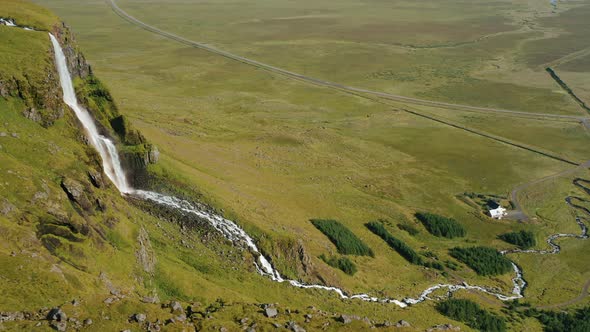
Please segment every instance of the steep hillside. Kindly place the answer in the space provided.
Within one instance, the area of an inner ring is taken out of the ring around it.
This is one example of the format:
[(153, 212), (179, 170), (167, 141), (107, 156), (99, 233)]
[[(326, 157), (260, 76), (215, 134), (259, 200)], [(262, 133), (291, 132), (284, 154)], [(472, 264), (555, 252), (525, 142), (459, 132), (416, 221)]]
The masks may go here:
[[(286, 284), (277, 284), (255, 273), (252, 257), (249, 252), (232, 245), (206, 223), (151, 204), (122, 196), (103, 174), (99, 155), (90, 146), (78, 121), (63, 102), (48, 32), (56, 36), (64, 48), (79, 98), (93, 114), (104, 134), (116, 139), (135, 183), (179, 194), (184, 197), (198, 198), (198, 192), (182, 183), (182, 178), (154, 165), (155, 173), (147, 173), (147, 165), (157, 162), (158, 152), (119, 112), (111, 94), (92, 72), (78, 48), (69, 28), (46, 10), (21, 1), (0, 1), (0, 17), (9, 18), (19, 25), (33, 27), (36, 31), (0, 25), (0, 93), (0, 294), (0, 330), (29, 330), (35, 327), (63, 330), (83, 329), (116, 331), (129, 329), (168, 330), (271, 328), (281, 325), (296, 331), (300, 327), (357, 330), (379, 325), (394, 327), (393, 323), (381, 323), (391, 319), (392, 306), (375, 306), (358, 301), (347, 303), (327, 292), (298, 290)], [(272, 239), (253, 229), (264, 249), (277, 257), (275, 263), (284, 273), (317, 280), (301, 242), (290, 238)], [(440, 318), (431, 307), (427, 306), (422, 311)], [(437, 323), (431, 319), (423, 319), (420, 324)], [(394, 319), (407, 318), (407, 314), (400, 312)], [(343, 312), (357, 315), (340, 317)]]

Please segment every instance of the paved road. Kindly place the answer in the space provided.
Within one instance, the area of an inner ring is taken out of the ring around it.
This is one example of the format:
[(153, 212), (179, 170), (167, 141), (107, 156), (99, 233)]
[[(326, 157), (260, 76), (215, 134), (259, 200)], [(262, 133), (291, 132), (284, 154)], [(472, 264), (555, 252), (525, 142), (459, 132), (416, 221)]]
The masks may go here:
[(581, 122), (590, 118), (586, 116), (563, 115), (543, 113), (537, 113), (464, 105), (454, 104), (415, 98), (397, 95), (344, 85), (315, 78), (290, 71), (231, 53), (203, 43), (190, 40), (172, 33), (165, 31), (143, 22), (130, 15), (119, 7), (114, 0), (107, 0), (114, 12), (125, 20), (146, 30), (186, 45), (217, 54), (236, 61), (275, 73), (294, 79), (317, 85), (334, 88), (351, 92), (368, 94), (400, 102), (426, 106), (431, 106), (454, 110), (478, 112), (497, 113), (515, 116), (524, 116), (551, 119), (571, 120)]

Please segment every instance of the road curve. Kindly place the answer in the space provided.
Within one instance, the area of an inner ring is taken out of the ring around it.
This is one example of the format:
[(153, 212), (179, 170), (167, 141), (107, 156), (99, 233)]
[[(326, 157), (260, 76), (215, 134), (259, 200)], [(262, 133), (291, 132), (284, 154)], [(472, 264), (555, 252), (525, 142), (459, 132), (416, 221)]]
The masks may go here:
[(225, 51), (204, 43), (193, 41), (169, 32), (165, 31), (143, 22), (127, 13), (118, 6), (114, 0), (106, 0), (114, 12), (119, 16), (127, 21), (148, 31), (189, 46), (197, 48), (249, 65), (294, 79), (317, 85), (344, 90), (351, 92), (368, 94), (395, 101), (417, 105), (438, 107), (447, 109), (477, 112), (497, 113), (508, 115), (537, 117), (535, 118), (570, 120), (581, 122), (590, 117), (567, 115), (563, 115), (543, 113), (537, 113), (481, 107), (440, 102), (422, 99), (392, 94), (344, 85), (315, 78), (290, 71)]

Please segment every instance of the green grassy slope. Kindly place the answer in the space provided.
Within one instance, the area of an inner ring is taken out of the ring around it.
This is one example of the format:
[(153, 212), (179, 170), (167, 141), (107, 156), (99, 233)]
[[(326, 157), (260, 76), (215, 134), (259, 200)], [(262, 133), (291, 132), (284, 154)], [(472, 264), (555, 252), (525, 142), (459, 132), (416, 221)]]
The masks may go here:
[[(540, 244), (546, 235), (575, 228), (568, 213), (540, 214), (541, 222), (519, 225), (509, 221), (491, 221), (454, 197), (466, 191), (506, 195), (513, 186), (566, 169), (562, 163), (531, 153), (357, 98), (285, 80), (151, 35), (118, 19), (102, 1), (83, 5), (69, 1), (52, 1), (50, 5), (70, 22), (97, 75), (110, 90), (124, 116), (162, 151), (161, 162), (148, 167), (152, 174), (177, 184), (185, 194), (199, 192), (204, 200), (245, 227), (286, 276), (341, 286), (347, 291), (397, 297), (414, 296), (427, 287), (440, 282), (463, 282), (511, 290), (511, 273), (492, 278), (479, 276), (466, 266), (443, 272), (411, 264), (363, 226), (367, 221), (381, 219), (412, 224), (420, 231), (414, 236), (388, 225), (388, 231), (426, 258), (450, 261), (449, 248), (482, 245), (505, 249), (506, 244), (495, 236), (520, 228), (535, 230)], [(0, 311), (33, 310), (82, 298), (81, 307), (64, 306), (78, 318), (92, 317), (95, 329), (124, 329), (137, 327), (126, 320), (134, 312), (146, 312), (150, 321), (172, 317), (157, 304), (141, 304), (140, 299), (156, 292), (162, 301), (179, 298), (183, 303), (200, 302), (199, 310), (213, 319), (202, 319), (196, 314), (194, 323), (201, 328), (241, 328), (240, 320), (246, 316), (266, 330), (273, 320), (265, 318), (257, 304), (279, 302), (281, 325), (291, 319), (313, 331), (328, 321), (330, 330), (370, 328), (361, 320), (345, 325), (334, 321), (337, 312), (368, 317), (374, 321), (406, 319), (418, 330), (449, 321), (428, 302), (403, 311), (391, 305), (339, 300), (334, 294), (313, 290), (298, 290), (256, 275), (249, 255), (231, 246), (206, 229), (183, 231), (178, 225), (154, 217), (162, 211), (131, 202), (119, 196), (114, 187), (94, 188), (87, 176), (88, 169), (99, 170), (96, 154), (84, 144), (71, 114), (45, 129), (21, 115), (25, 102), (13, 97), (0, 100), (2, 130), (10, 135), (0, 138), (0, 167), (1, 203), (16, 207), (0, 218), (3, 240), (0, 245), (3, 281)], [(493, 118), (441, 112), (444, 117), (582, 160), (588, 138), (577, 125), (552, 123), (545, 138), (546, 125), (500, 119), (502, 126), (490, 129), (485, 121)], [(574, 262), (588, 244), (580, 242), (564, 264), (559, 256), (514, 258), (524, 267), (526, 279), (539, 284), (530, 288), (530, 302), (537, 304), (566, 300), (581, 286), (586, 271)], [(329, 266), (318, 257), (335, 253), (337, 248), (307, 221), (313, 218), (337, 219), (374, 250), (375, 257), (349, 257), (359, 269), (353, 277)], [(0, 37), (13, 42), (8, 51), (21, 51), (9, 61), (21, 61), (26, 53), (45, 54), (27, 59), (26, 70), (51, 61), (46, 33), (9, 33)], [(467, 238), (444, 239), (431, 236), (412, 216), (417, 211), (429, 211), (454, 218), (467, 229)], [(80, 182), (91, 205), (88, 210), (70, 201), (60, 186), (64, 177)], [(550, 281), (543, 276), (538, 260), (550, 260), (575, 278)], [(531, 209), (562, 209), (563, 191), (531, 203)], [(459, 292), (456, 296), (473, 298), (498, 312), (502, 303), (484, 294)], [(537, 102), (578, 115), (565, 101), (552, 95)], [(306, 273), (296, 264), (300, 247), (314, 267), (314, 273)], [(104, 303), (111, 291), (108, 280), (126, 296), (111, 306)], [(469, 40), (471, 35), (435, 37), (445, 43)], [(524, 330), (529, 321), (520, 319), (508, 323), (513, 330)], [(8, 328), (25, 329), (37, 322), (5, 323)], [(494, 29), (483, 32), (502, 32), (505, 24), (491, 20)], [(545, 87), (527, 87), (533, 91), (528, 97), (543, 94)], [(310, 312), (315, 318), (305, 324), (303, 314)], [(33, 290), (25, 298), (15, 295), (24, 290)], [(310, 305), (327, 312), (325, 316), (313, 309), (305, 309)], [(10, 63), (3, 70), (19, 73)], [(148, 259), (138, 259), (138, 252), (147, 252)], [(552, 284), (551, 296), (543, 289)], [(168, 327), (186, 328), (181, 322)], [(300, 309), (289, 315), (283, 309)], [(493, 86), (485, 83), (478, 92)], [(576, 145), (560, 148), (574, 140)], [(221, 307), (218, 297), (228, 304)], [(40, 69), (32, 78), (45, 73)], [(32, 277), (23, 283), (23, 275)]]

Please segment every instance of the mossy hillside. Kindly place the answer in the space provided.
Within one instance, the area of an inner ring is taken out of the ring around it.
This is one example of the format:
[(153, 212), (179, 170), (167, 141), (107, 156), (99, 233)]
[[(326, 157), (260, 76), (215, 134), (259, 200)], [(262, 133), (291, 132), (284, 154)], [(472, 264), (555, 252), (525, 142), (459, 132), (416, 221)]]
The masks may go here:
[[(159, 305), (142, 304), (138, 299), (157, 293), (162, 300), (175, 299), (201, 302), (206, 307), (220, 297), (240, 301), (220, 321), (235, 322), (235, 314), (253, 315), (257, 311), (240, 309), (255, 301), (282, 302), (287, 295), (290, 308), (304, 308), (311, 304), (330, 310), (374, 315), (375, 310), (363, 303), (353, 304), (354, 310), (332, 294), (319, 291), (301, 291), (284, 284), (276, 284), (256, 274), (248, 253), (239, 250), (214, 234), (205, 236), (183, 233), (177, 225), (156, 218), (131, 205), (103, 178), (106, 187), (94, 187), (88, 176), (88, 170), (100, 170), (100, 161), (95, 151), (84, 143), (83, 133), (73, 115), (69, 112), (52, 126), (45, 128), (23, 117), (19, 110), (26, 105), (23, 100), (11, 97), (0, 99), (2, 132), (15, 133), (16, 137), (0, 137), (1, 152), (2, 205), (10, 206), (6, 215), (1, 216), (3, 241), (1, 256), (4, 263), (1, 311), (34, 310), (43, 307), (61, 305), (71, 316), (93, 318), (95, 329), (119, 330), (131, 328), (128, 317), (135, 312), (144, 311), (150, 316), (165, 320), (168, 315), (159, 310)], [(141, 250), (138, 238), (142, 228), (147, 230), (156, 263), (153, 270), (149, 270), (137, 259), (137, 252)], [(64, 180), (71, 180), (80, 183), (86, 202), (72, 201), (64, 191)], [(125, 296), (111, 305), (103, 303), (111, 295), (111, 286)], [(27, 329), (35, 324), (26, 322), (5, 324), (8, 328)], [(392, 308), (377, 309), (379, 319), (390, 317)], [(68, 304), (74, 297), (82, 303), (79, 309)], [(32, 276), (26, 283), (22, 279), (22, 275)], [(317, 304), (318, 297), (323, 298), (325, 303)]]
[(18, 97), (24, 101), (21, 112), (29, 111), (29, 117), (45, 125), (49, 125), (62, 115), (64, 106), (61, 100), (61, 93), (58, 83), (58, 76), (52, 60), (53, 53), (47, 34), (12, 28), (0, 25), (0, 31), (3, 41), (0, 45), (0, 51), (3, 59), (0, 63), (0, 97)]
[[(277, 284), (255, 273), (249, 254), (231, 245), (215, 234), (183, 232), (179, 226), (145, 213), (121, 197), (114, 186), (108, 184), (102, 188), (92, 187), (86, 171), (99, 167), (99, 163), (91, 149), (82, 143), (81, 134), (71, 114), (57, 121), (53, 127), (45, 128), (23, 117), (18, 111), (23, 102), (13, 98), (0, 101), (3, 110), (0, 116), (1, 130), (18, 133), (18, 138), (2, 137), (0, 141), (2, 205), (6, 200), (12, 207), (7, 215), (0, 215), (1, 240), (0, 260), (3, 264), (0, 311), (34, 311), (42, 307), (62, 305), (70, 317), (91, 318), (95, 329), (120, 330), (134, 327), (127, 319), (134, 313), (145, 312), (151, 320), (173, 317), (168, 311), (160, 309), (160, 305), (141, 303), (140, 298), (156, 293), (162, 301), (173, 299), (200, 302), (199, 310), (206, 312), (210, 304), (215, 304), (217, 298), (224, 298), (227, 304), (211, 315), (215, 319), (204, 322), (196, 317), (195, 324), (234, 326), (237, 320), (246, 317), (271, 326), (254, 305), (260, 301), (281, 303), (285, 307), (302, 310), (311, 305), (332, 312), (352, 312), (384, 320), (391, 316), (391, 307), (377, 308), (377, 315), (369, 304), (355, 303), (353, 309), (332, 294), (319, 291), (302, 291), (285, 284)], [(61, 187), (64, 177), (82, 183), (86, 197), (100, 200), (106, 209), (102, 212), (95, 207), (87, 211), (68, 198)], [(137, 254), (141, 249), (138, 238), (142, 228), (147, 230), (156, 265), (150, 270), (138, 260)], [(37, 322), (3, 323), (9, 329), (28, 329)], [(109, 306), (103, 302), (111, 296), (112, 287), (125, 296)], [(68, 232), (79, 224), (88, 225), (88, 234)], [(364, 327), (357, 322), (352, 326), (334, 325), (334, 329), (350, 328), (355, 331)], [(324, 318), (317, 315), (314, 325), (333, 320), (331, 316)], [(75, 298), (81, 303), (77, 308), (68, 303)], [(297, 320), (295, 316), (290, 318), (285, 314), (282, 319)], [(170, 325), (171, 330), (183, 325)], [(61, 225), (55, 220), (62, 216)], [(51, 247), (45, 243), (58, 243)]]
[(15, 20), (18, 25), (31, 27), (40, 30), (49, 31), (51, 28), (58, 20), (57, 16), (47, 9), (37, 6), (26, 0), (0, 0), (0, 8), (2, 8), (2, 12), (0, 13), (0, 17), (9, 18)]

